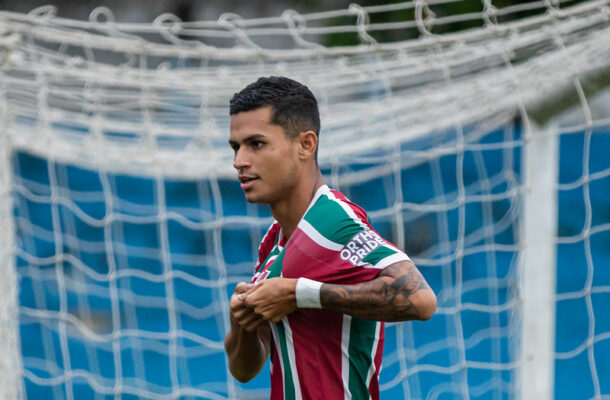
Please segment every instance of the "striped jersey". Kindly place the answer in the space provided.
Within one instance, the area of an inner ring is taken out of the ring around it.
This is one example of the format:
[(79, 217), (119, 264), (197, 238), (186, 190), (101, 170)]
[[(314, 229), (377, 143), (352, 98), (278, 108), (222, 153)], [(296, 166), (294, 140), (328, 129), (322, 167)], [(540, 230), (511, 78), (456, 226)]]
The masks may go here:
[[(384, 341), (384, 323), (366, 320), (325, 309), (298, 309), (277, 323), (271, 323), (272, 338), (271, 369), (271, 400), (290, 399), (379, 399), (378, 381)], [(253, 283), (272, 277), (296, 278), (303, 277), (322, 282), (338, 284), (354, 284), (374, 279), (382, 269), (396, 262), (409, 259), (406, 254), (378, 235), (372, 227), (364, 210), (351, 202), (342, 194), (323, 185), (318, 189), (308, 208), (289, 240), (283, 236), (279, 223), (274, 222), (261, 242)]]

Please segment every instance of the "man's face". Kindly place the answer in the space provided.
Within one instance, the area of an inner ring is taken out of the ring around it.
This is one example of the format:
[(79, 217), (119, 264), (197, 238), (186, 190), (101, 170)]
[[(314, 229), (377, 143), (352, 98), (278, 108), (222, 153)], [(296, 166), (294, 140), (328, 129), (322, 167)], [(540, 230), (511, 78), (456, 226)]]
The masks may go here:
[(255, 110), (237, 113), (231, 116), (229, 143), (235, 152), (234, 161), (234, 166), (238, 172), (238, 176), (247, 201), (251, 202), (273, 204), (285, 197), (297, 184), (298, 161), (297, 152), (297, 141), (293, 141), (287, 138), (282, 127), (278, 125), (273, 125), (269, 123), (272, 112), (272, 107), (263, 107)]

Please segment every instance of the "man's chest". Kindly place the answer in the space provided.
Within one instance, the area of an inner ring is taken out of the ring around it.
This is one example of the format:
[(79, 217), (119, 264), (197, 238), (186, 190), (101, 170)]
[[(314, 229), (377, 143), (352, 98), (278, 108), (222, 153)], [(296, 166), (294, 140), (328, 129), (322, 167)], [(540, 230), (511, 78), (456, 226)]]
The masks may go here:
[(323, 249), (311, 244), (305, 247), (303, 245), (302, 235), (297, 231), (289, 241), (282, 246), (275, 244), (266, 257), (258, 271), (255, 275), (252, 282), (255, 283), (265, 279), (277, 277), (292, 278), (306, 277), (312, 279), (316, 279), (323, 280), (329, 272), (329, 268), (337, 263), (337, 253), (329, 254), (328, 249)]

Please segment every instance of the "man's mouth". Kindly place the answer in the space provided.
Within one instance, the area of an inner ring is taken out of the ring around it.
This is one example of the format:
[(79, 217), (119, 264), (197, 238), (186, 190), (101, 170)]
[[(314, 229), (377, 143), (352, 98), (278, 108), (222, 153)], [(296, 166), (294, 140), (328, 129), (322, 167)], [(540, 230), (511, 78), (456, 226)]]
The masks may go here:
[(244, 190), (249, 189), (256, 181), (260, 179), (260, 178), (253, 176), (239, 176), (240, 185), (243, 191)]

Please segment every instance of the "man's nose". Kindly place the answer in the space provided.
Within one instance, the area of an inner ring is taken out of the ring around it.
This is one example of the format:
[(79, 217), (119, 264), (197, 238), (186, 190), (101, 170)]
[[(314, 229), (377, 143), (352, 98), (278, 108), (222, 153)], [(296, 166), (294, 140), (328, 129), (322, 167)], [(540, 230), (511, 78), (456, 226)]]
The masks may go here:
[(233, 167), (238, 171), (245, 167), (249, 166), (249, 161), (246, 152), (241, 148), (235, 152)]

